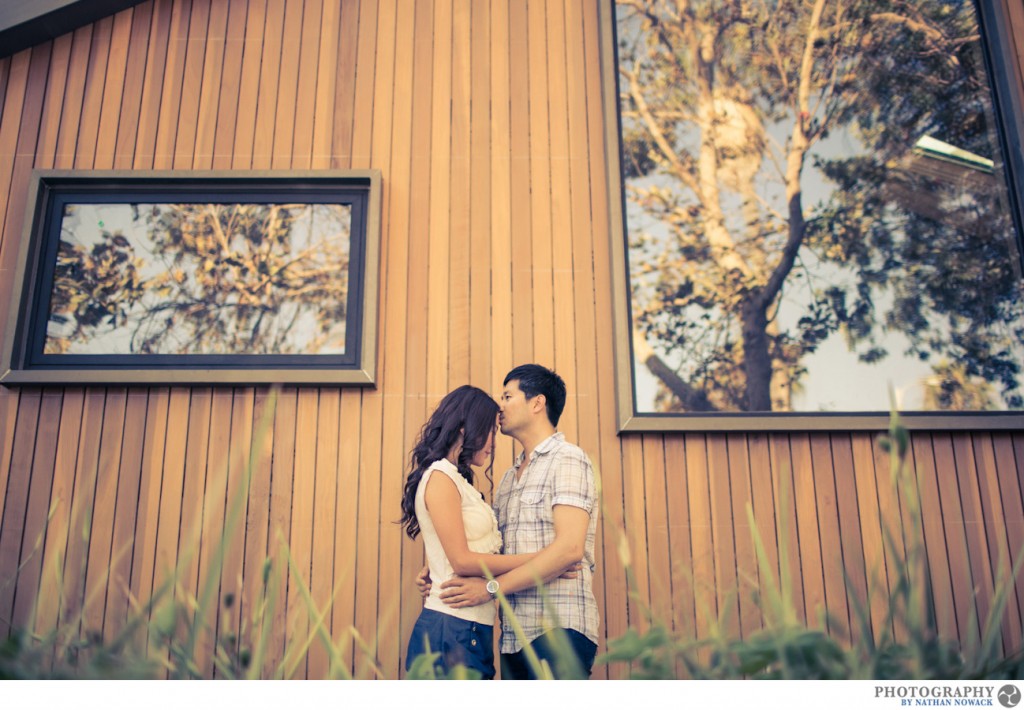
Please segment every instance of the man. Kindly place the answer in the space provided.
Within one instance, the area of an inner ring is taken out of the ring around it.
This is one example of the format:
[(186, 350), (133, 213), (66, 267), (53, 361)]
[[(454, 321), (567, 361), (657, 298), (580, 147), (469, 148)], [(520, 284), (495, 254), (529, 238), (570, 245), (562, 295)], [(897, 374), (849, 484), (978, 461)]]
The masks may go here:
[[(596, 485), (592, 465), (586, 454), (555, 430), (567, 399), (563, 378), (541, 365), (525, 365), (514, 368), (505, 378), (499, 417), (501, 432), (516, 439), (524, 448), (497, 487), (494, 503), (506, 554), (538, 553), (531, 561), (488, 582), (484, 579), (456, 577), (442, 584), (442, 600), (454, 607), (473, 606), (497, 597), (498, 589), (506, 596), (523, 635), (517, 635), (513, 621), (502, 613), (501, 667), (503, 679), (532, 679), (536, 677), (525, 647), (528, 643), (540, 659), (547, 660), (556, 678), (589, 678), (598, 643), (598, 609), (592, 590), (597, 509)], [(563, 571), (582, 559), (580, 573), (559, 578)], [(543, 590), (535, 586), (543, 579)]]

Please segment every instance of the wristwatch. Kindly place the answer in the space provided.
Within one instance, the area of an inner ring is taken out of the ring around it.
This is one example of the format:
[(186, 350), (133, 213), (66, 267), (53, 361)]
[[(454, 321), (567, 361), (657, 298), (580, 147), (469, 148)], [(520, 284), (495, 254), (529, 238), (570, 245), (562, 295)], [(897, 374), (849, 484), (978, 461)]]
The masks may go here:
[(492, 599), (495, 599), (499, 590), (499, 584), (497, 580), (493, 579), (488, 581), (485, 587), (486, 591), (490, 594)]

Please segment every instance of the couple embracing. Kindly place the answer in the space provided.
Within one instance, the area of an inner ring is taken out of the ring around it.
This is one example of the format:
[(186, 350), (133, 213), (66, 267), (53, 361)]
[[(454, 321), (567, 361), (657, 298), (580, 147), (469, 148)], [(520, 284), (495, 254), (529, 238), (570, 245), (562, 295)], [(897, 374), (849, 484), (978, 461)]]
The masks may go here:
[[(598, 505), (594, 473), (588, 456), (555, 430), (566, 401), (565, 381), (553, 371), (538, 365), (522, 365), (507, 373), (499, 404), (479, 388), (464, 385), (446, 395), (425, 424), (414, 447), (402, 502), (402, 526), (413, 539), (422, 532), (428, 564), (416, 581), (426, 601), (409, 640), (406, 667), (427, 650), (440, 654), (434, 666), (443, 673), (460, 664), (480, 672), (485, 679), (494, 678), (493, 640), (496, 599), (501, 593), (514, 614), (502, 614), (500, 658), (503, 679), (534, 679), (535, 673), (530, 654), (547, 662), (556, 678), (588, 678), (597, 649), (598, 611), (593, 593), (594, 545)], [(492, 470), (496, 419), (502, 433), (516, 439), (523, 449), (495, 490), (493, 510), (473, 484), (473, 467)]]

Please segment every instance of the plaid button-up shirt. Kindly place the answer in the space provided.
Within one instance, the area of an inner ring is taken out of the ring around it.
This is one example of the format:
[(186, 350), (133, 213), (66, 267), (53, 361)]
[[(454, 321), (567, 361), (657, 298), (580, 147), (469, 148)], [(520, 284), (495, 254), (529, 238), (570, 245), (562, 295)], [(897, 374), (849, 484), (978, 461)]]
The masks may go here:
[[(572, 628), (598, 644), (598, 611), (592, 588), (595, 559), (595, 538), (598, 507), (594, 473), (590, 460), (580, 448), (565, 441), (564, 434), (556, 433), (537, 446), (527, 464), (523, 461), (524, 453), (519, 454), (514, 467), (506, 472), (495, 493), (494, 504), (506, 554), (535, 553), (554, 541), (553, 505), (570, 505), (584, 509), (590, 516), (586, 538), (582, 572), (574, 579), (558, 578), (544, 585), (543, 594), (536, 587), (509, 594), (508, 601), (525, 634), (523, 640), (517, 637), (510, 622), (503, 615), (500, 653), (514, 653), (522, 650), (524, 643), (535, 639), (553, 628)], [(525, 465), (521, 476), (516, 481), (516, 470)]]

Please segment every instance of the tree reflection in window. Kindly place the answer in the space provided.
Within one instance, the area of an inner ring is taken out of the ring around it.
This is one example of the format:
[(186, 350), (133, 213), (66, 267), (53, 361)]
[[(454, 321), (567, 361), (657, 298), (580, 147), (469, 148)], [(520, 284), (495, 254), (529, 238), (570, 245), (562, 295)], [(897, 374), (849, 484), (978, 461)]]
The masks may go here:
[(886, 411), (888, 383), (900, 389), (904, 407), (923, 410), (1020, 409), (1024, 332), (1018, 254), (975, 8), (969, 0), (890, 0), (741, 2), (617, 0), (617, 29), (623, 171), (627, 202), (637, 412)]
[(95, 354), (99, 355), (344, 354), (352, 207), (341, 204), (143, 204), (75, 204), (65, 204), (44, 349), (45, 354)]

